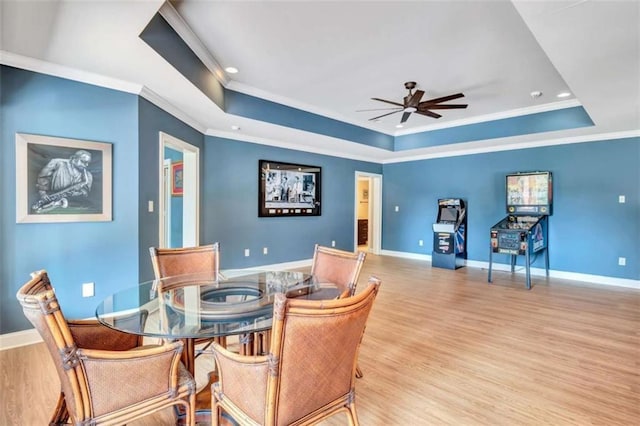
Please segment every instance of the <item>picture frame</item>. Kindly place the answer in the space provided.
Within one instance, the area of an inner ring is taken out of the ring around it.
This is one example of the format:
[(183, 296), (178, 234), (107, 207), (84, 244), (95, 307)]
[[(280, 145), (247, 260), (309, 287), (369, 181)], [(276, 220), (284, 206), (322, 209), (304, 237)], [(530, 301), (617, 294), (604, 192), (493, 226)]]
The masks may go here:
[(258, 217), (308, 216), (321, 216), (321, 167), (265, 160), (259, 160), (258, 182), (259, 188)]
[(16, 133), (16, 223), (92, 222), (112, 221), (112, 144), (108, 143), (39, 135)]
[(183, 162), (181, 161), (171, 163), (171, 196), (183, 196)]

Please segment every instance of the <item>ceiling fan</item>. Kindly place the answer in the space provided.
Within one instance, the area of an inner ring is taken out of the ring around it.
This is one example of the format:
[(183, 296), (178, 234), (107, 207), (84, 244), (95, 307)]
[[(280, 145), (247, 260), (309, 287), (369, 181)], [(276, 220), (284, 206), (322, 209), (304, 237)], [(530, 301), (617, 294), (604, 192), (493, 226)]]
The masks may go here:
[(369, 119), (370, 122), (398, 112), (403, 112), (400, 123), (405, 123), (412, 113), (428, 116), (436, 119), (442, 116), (430, 110), (447, 109), (462, 109), (467, 107), (467, 104), (441, 104), (441, 103), (464, 97), (464, 93), (459, 93), (447, 96), (432, 99), (420, 102), (425, 92), (421, 90), (412, 91), (418, 83), (411, 81), (404, 84), (405, 88), (409, 90), (409, 94), (404, 97), (404, 102), (400, 103), (378, 98), (370, 98), (373, 100), (388, 103), (396, 106), (393, 111)]

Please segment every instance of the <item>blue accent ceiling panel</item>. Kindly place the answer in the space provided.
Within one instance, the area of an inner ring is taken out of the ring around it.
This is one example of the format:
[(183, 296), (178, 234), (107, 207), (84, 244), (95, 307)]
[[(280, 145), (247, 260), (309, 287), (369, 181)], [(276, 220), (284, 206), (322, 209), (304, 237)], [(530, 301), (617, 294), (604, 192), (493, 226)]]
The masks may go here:
[[(85, 318), (94, 316), (96, 304), (113, 291), (138, 282), (138, 143), (137, 96), (68, 80), (3, 66), (0, 68), (1, 152), (0, 184), (2, 201), (0, 205), (0, 301), (0, 334), (31, 328), (15, 299), (16, 290), (30, 278), (30, 273), (44, 268), (48, 271), (66, 315), (70, 318)], [(55, 136), (59, 137), (113, 143), (113, 221), (107, 222), (15, 224), (15, 132)], [(81, 298), (81, 287), (83, 282), (95, 282), (95, 298)]]
[(392, 136), (377, 132), (368, 129), (325, 117), (280, 104), (227, 89), (225, 93), (225, 109), (227, 113), (315, 133), (321, 134), (387, 150), (393, 150), (394, 140)]
[(582, 106), (575, 107), (491, 121), (412, 134), (395, 137), (395, 151), (399, 151), (420, 148), (466, 142), (522, 135), (590, 126), (594, 124)]
[(215, 77), (196, 55), (165, 20), (161, 15), (157, 13), (140, 35), (141, 38), (170, 64), (190, 81), (217, 105), (222, 109), (224, 104), (224, 94), (223, 87)]
[[(203, 199), (201, 205), (205, 243), (221, 242), (221, 268), (237, 268), (311, 259), (314, 244), (330, 245), (331, 240), (335, 240), (337, 249), (354, 250), (355, 171), (381, 173), (382, 166), (378, 164), (333, 157), (209, 136), (205, 136), (205, 167), (203, 179)], [(321, 185), (322, 215), (311, 217), (258, 217), (258, 161), (261, 159), (317, 166), (322, 168)], [(244, 257), (244, 249), (250, 249), (251, 257)], [(269, 255), (262, 255), (263, 247), (268, 247)]]
[[(554, 203), (553, 214), (549, 219), (549, 240), (550, 268), (554, 270), (639, 280), (640, 275), (640, 156), (640, 137), (627, 139), (554, 146), (383, 165), (383, 249), (424, 254), (432, 254), (432, 225), (437, 215), (437, 199), (450, 197), (463, 198), (467, 203), (468, 227), (468, 260), (489, 261), (489, 228), (506, 216), (505, 174), (521, 171), (552, 171), (554, 179)], [(495, 255), (494, 262), (508, 263), (507, 255)], [(626, 257), (627, 265), (623, 267), (617, 265), (617, 257)], [(626, 204), (618, 203), (618, 195), (626, 195)], [(543, 267), (543, 260), (539, 259), (533, 267)], [(422, 248), (418, 246), (419, 238), (426, 242)], [(394, 206), (399, 206), (399, 212), (394, 211)]]

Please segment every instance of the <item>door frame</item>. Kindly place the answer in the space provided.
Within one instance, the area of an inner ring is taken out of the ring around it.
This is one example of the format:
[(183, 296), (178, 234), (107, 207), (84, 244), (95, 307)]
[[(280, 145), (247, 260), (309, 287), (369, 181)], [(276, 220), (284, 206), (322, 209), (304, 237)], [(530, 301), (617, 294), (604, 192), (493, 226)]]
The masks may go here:
[(181, 152), (183, 156), (183, 236), (182, 247), (191, 247), (199, 245), (199, 206), (200, 202), (199, 187), (199, 166), (200, 152), (199, 148), (163, 132), (159, 132), (159, 196), (158, 200), (159, 224), (159, 248), (167, 247), (168, 237), (165, 232), (167, 216), (165, 212), (165, 198), (163, 194), (166, 185), (171, 183), (165, 181), (164, 166), (164, 153), (166, 147)]
[(369, 233), (368, 251), (377, 255), (381, 254), (382, 226), (382, 175), (373, 173), (357, 171), (355, 172), (354, 189), (354, 246), (357, 250), (357, 238), (358, 202), (358, 183), (359, 179), (369, 179), (369, 199), (368, 222)]

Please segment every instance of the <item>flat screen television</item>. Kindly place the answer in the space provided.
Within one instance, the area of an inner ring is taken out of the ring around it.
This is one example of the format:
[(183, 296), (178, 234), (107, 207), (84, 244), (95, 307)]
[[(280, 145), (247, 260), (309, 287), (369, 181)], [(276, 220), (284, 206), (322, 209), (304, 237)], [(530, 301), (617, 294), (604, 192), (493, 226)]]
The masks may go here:
[(506, 176), (506, 200), (507, 212), (510, 214), (527, 214), (550, 215), (552, 212), (552, 173), (547, 171), (545, 172), (526, 172), (510, 174)]

